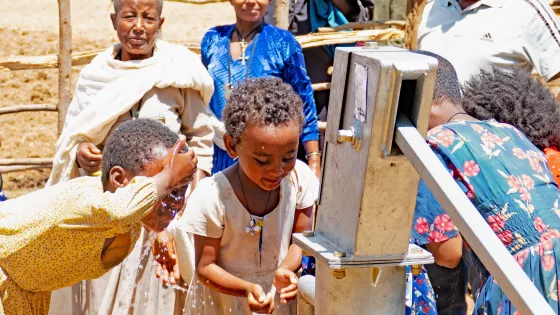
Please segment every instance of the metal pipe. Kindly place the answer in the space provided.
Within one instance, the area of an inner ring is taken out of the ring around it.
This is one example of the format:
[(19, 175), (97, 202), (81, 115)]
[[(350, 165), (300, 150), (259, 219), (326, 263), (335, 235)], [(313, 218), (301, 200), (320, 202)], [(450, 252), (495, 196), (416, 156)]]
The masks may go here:
[(555, 314), (547, 302), (480, 214), (442, 164), (415, 127), (408, 118), (400, 116), (397, 121), (395, 141), (399, 147), (414, 167), (443, 208), (457, 226), (468, 243), (517, 309), (522, 314), (537, 314), (542, 315)]

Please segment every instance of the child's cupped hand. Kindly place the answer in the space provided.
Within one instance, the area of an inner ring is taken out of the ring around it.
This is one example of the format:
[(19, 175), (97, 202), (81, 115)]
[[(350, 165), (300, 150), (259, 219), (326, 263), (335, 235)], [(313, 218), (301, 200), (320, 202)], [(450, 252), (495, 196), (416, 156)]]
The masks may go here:
[(162, 279), (165, 284), (176, 285), (180, 279), (180, 275), (179, 266), (176, 253), (175, 240), (167, 230), (159, 233), (156, 240), (153, 245), (152, 250), (156, 262), (156, 277)]
[(270, 293), (266, 295), (261, 286), (257, 284), (251, 284), (247, 292), (248, 305), (249, 305), (251, 311), (256, 313), (263, 314), (271, 314), (274, 310), (274, 295)]
[(283, 305), (294, 299), (297, 295), (298, 282), (298, 278), (296, 274), (292, 271), (284, 267), (280, 267), (276, 270), (273, 282), (275, 287), (280, 295), (280, 301)]

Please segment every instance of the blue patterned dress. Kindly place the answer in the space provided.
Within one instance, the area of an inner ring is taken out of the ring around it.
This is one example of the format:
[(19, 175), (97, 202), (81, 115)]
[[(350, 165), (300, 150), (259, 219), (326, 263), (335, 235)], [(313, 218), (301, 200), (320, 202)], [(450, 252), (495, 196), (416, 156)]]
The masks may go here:
[[(509, 125), (490, 120), (479, 122), (459, 121), (434, 128), (428, 134), (428, 141), (433, 150), (480, 213), (549, 303), (556, 313), (560, 311), (558, 284), (560, 268), (557, 264), (560, 260), (560, 223), (559, 192), (548, 167), (546, 157), (520, 131)], [(419, 188), (417, 206), (411, 236), (420, 244), (424, 244), (444, 241), (457, 234), (456, 227), (438, 203), (429, 202), (434, 198), (422, 182)], [(474, 253), (469, 249), (463, 258), (478, 271), (482, 285), (476, 299), (475, 314), (516, 314), (515, 308), (492, 277), (484, 268)], [(424, 199), (424, 205), (431, 204), (431, 206), (418, 206)]]
[[(240, 59), (232, 60), (230, 65), (232, 82), (234, 88), (247, 78), (270, 77), (278, 77), (291, 86), (303, 101), (304, 116), (306, 121), (301, 138), (302, 142), (318, 140), (319, 135), (316, 110), (311, 82), (307, 75), (301, 47), (292, 34), (288, 32), (265, 23), (257, 38), (253, 39), (246, 49), (248, 59), (244, 66)], [(226, 103), (224, 86), (229, 83), (228, 62), (230, 55), (229, 47), (231, 35), (234, 30), (235, 25), (213, 27), (204, 36), (201, 45), (202, 62), (207, 68), (214, 81), (215, 91), (209, 105), (213, 113), (221, 120)], [(232, 165), (233, 161), (226, 152), (215, 145), (214, 152), (213, 168), (212, 173), (216, 173)]]

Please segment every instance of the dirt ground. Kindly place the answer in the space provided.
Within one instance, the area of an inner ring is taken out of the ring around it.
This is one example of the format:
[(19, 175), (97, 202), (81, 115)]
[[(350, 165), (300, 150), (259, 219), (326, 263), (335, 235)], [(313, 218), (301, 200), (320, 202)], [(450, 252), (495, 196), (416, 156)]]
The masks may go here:
[[(0, 5), (5, 13), (0, 20), (0, 58), (23, 55), (28, 56), (37, 56), (57, 53), (58, 45), (58, 9), (56, 1), (20, 0), (16, 1), (0, 0)], [(53, 112), (36, 112), (0, 115), (0, 158), (49, 157), (54, 156), (55, 150), (57, 115)], [(165, 1), (163, 14), (166, 20), (163, 27), (163, 38), (172, 42), (189, 42), (200, 41), (206, 30), (215, 25), (233, 23), (235, 16), (229, 2), (197, 5)], [(105, 48), (117, 40), (108, 17), (112, 9), (110, 0), (71, 0), (74, 53)], [(28, 104), (55, 104), (57, 100), (57, 69), (8, 72), (0, 72), (0, 107)], [(51, 169), (36, 170), (3, 174), (5, 193), (11, 198), (42, 188), (48, 178)], [(72, 78), (74, 84), (82, 67), (74, 67)]]

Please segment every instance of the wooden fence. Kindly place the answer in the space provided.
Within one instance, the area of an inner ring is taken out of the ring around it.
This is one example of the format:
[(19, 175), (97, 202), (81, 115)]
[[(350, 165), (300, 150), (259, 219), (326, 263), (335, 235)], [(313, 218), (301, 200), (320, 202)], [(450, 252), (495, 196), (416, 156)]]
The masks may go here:
[[(61, 134), (68, 106), (72, 96), (71, 77), (72, 66), (88, 65), (102, 50), (72, 53), (72, 36), (70, 0), (58, 0), (59, 22), (59, 51), (57, 55), (37, 56), (22, 56), (0, 59), (0, 71), (13, 71), (58, 68), (58, 104), (38, 104), (13, 106), (0, 108), (0, 115), (37, 111), (58, 111), (58, 133)], [(362, 23), (355, 23), (335, 28), (323, 28), (316, 33), (297, 37), (298, 42), (302, 45), (303, 49), (327, 45), (340, 44), (345, 44), (364, 41), (389, 41), (393, 40), (404, 41), (404, 35), (405, 21), (371, 21)], [(0, 159), (0, 173), (52, 167), (53, 158), (16, 158), (14, 159)], [(286, 5), (289, 0), (277, 0), (277, 8), (276, 23), (287, 28), (287, 22)], [(199, 4), (226, 1), (228, 0), (169, 0), (172, 1)], [(330, 83), (318, 83), (313, 85), (314, 91), (330, 90)], [(194, 52), (200, 52), (199, 44), (187, 43), (182, 43)], [(371, 29), (380, 26), (392, 27), (384, 29)]]
[[(59, 24), (59, 52), (55, 59), (55, 63), (59, 70), (58, 81), (58, 100), (57, 105), (45, 104), (24, 105), (0, 108), (0, 114), (7, 114), (32, 111), (58, 111), (58, 132), (60, 133), (64, 125), (64, 120), (68, 106), (71, 100), (71, 84), (72, 58), (71, 50), (72, 44), (71, 12), (70, 5), (70, 0), (58, 0)], [(0, 173), (14, 171), (47, 167), (52, 166), (52, 159), (34, 158), (24, 158), (20, 159), (0, 159)], [(23, 67), (17, 70), (34, 69), (31, 67)]]

